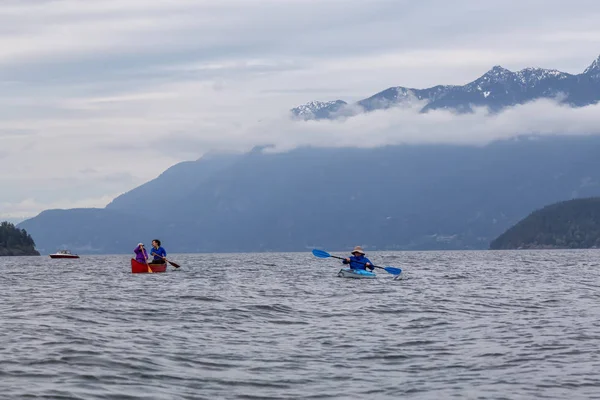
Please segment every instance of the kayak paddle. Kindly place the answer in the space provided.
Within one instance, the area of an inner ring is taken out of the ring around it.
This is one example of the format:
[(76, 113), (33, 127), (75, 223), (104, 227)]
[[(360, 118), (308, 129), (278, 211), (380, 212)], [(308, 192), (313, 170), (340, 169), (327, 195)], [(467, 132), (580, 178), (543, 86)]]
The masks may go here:
[[(329, 258), (329, 257), (343, 260), (347, 258), (345, 257), (340, 257), (331, 255), (324, 251), (315, 249), (311, 251), (313, 255), (319, 258)], [(387, 272), (393, 275), (400, 275), (402, 271), (400, 268), (390, 267), (382, 267), (376, 266), (371, 264), (372, 267), (385, 270)], [(355, 261), (356, 262), (365, 265), (366, 263)]]

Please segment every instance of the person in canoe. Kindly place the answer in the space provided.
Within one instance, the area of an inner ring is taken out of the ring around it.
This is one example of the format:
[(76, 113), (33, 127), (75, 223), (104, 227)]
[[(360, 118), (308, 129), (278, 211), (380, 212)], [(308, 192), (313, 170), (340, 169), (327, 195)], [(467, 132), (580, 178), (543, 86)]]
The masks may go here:
[(135, 260), (140, 263), (145, 264), (148, 262), (148, 255), (143, 243), (139, 243), (137, 247), (133, 250), (136, 255)]
[(161, 245), (161, 241), (157, 239), (156, 239), (152, 241), (152, 247), (150, 251), (151, 253), (154, 257), (150, 264), (164, 264), (166, 263), (165, 259), (167, 254), (165, 250)]
[(356, 246), (352, 252), (352, 256), (343, 260), (343, 264), (349, 264), (351, 269), (362, 270), (366, 270), (373, 271), (374, 269), (371, 262), (365, 255), (365, 253), (360, 246)]

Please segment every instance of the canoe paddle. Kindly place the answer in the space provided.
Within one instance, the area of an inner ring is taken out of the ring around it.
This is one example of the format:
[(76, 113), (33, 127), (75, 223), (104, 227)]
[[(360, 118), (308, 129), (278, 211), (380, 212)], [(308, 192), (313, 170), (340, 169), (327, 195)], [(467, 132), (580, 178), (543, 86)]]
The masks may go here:
[(180, 265), (171, 261), (169, 261), (166, 257), (162, 257), (159, 255), (153, 252), (151, 252), (151, 255), (155, 255), (160, 257), (171, 265), (176, 268), (180, 268)]
[[(147, 258), (145, 258), (145, 262), (148, 269), (148, 273), (153, 273), (152, 269), (151, 268), (148, 263)], [(142, 254), (144, 253), (144, 249), (142, 249)]]
[[(329, 257), (343, 260), (347, 258), (345, 257), (340, 257), (331, 255), (324, 251), (315, 249), (311, 251), (313, 255), (319, 258), (329, 258)], [(393, 275), (400, 275), (402, 271), (400, 268), (389, 267), (382, 267), (376, 266), (371, 264), (372, 267), (385, 270), (387, 272)], [(366, 263), (361, 262), (357, 261), (353, 261), (361, 264), (366, 265)]]

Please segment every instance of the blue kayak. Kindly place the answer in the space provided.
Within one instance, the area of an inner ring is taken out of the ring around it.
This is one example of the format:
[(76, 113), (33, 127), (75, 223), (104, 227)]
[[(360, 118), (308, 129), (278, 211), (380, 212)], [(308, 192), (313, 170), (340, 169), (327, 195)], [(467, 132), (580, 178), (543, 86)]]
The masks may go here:
[(365, 270), (360, 270), (348, 268), (342, 268), (338, 273), (338, 277), (348, 278), (363, 279), (371, 279), (376, 278), (376, 274), (372, 272)]

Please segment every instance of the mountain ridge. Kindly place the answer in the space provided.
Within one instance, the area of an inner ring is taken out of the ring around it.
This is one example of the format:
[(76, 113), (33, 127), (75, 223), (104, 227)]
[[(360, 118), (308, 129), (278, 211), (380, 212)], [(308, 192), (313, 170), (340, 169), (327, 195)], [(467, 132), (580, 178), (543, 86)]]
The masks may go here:
[(505, 108), (543, 98), (562, 98), (558, 101), (574, 107), (579, 107), (597, 103), (600, 99), (600, 55), (582, 73), (574, 75), (553, 69), (529, 67), (513, 72), (499, 65), (494, 66), (480, 77), (464, 85), (438, 85), (428, 88), (420, 89), (397, 86), (390, 87), (371, 96), (351, 104), (338, 100), (328, 102), (314, 101), (293, 108), (289, 111), (294, 118), (309, 120), (334, 119), (394, 107), (413, 106), (418, 102), (425, 102), (420, 108), (421, 113), (439, 109), (446, 109), (461, 113), (473, 112), (474, 107), (486, 107), (493, 112), (497, 112)]
[[(401, 145), (372, 148), (299, 148), (286, 153), (252, 152), (235, 156), (219, 165), (210, 159), (184, 163), (146, 184), (144, 190), (133, 190), (120, 196), (104, 209), (48, 210), (19, 224), (36, 238), (38, 250), (48, 252), (64, 246), (81, 254), (129, 253), (138, 241), (147, 242), (157, 237), (161, 239), (169, 252), (233, 252), (302, 251), (309, 247), (343, 250), (358, 245), (370, 250), (414, 250), (487, 249), (491, 241), (534, 209), (548, 203), (578, 197), (600, 196), (600, 136), (553, 136), (497, 141), (483, 147), (452, 145)], [(164, 192), (165, 196), (158, 199), (148, 193), (157, 195)]]
[(597, 59), (593, 61), (591, 65), (586, 68), (583, 73), (585, 75), (592, 75), (597, 76), (597, 74), (600, 74), (600, 54)]

